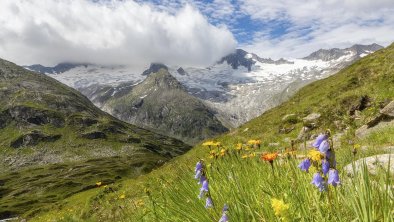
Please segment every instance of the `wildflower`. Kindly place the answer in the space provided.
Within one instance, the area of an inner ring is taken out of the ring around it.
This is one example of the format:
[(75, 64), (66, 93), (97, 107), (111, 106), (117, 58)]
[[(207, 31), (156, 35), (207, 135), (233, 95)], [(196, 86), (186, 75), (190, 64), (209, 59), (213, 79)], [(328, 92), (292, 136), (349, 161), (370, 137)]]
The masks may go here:
[(323, 140), (325, 141), (322, 141), (319, 147), (319, 151), (322, 153), (326, 153), (330, 148), (329, 142), (327, 140)]
[(307, 158), (303, 160), (298, 166), (302, 171), (308, 172), (311, 165), (310, 159)]
[(236, 150), (238, 151), (242, 150), (242, 143), (238, 143), (236, 146)]
[(246, 153), (244, 156), (243, 154), (241, 158), (244, 159), (248, 158), (249, 157)]
[(249, 158), (254, 158), (256, 155), (256, 153), (254, 152), (249, 154)]
[(321, 161), (319, 160), (323, 159), (323, 155), (318, 151), (313, 149), (308, 152), (308, 157), (313, 161)]
[(204, 193), (209, 191), (209, 187), (208, 180), (204, 180), (206, 181), (203, 181), (202, 186), (200, 190), (199, 199), (201, 199), (203, 197)]
[(212, 159), (217, 157), (218, 155), (215, 150), (211, 150), (210, 153), (209, 159), (210, 157)]
[(221, 145), (221, 143), (219, 142), (213, 143), (214, 146), (220, 147)]
[(328, 161), (326, 160), (322, 160), (322, 171), (325, 176), (326, 176), (330, 168), (330, 165)]
[(199, 160), (196, 165), (195, 170), (196, 174), (197, 172), (197, 171), (201, 170), (203, 167), (203, 160)]
[(209, 195), (206, 199), (206, 203), (205, 208), (212, 208), (213, 206), (213, 202), (210, 196)]
[(338, 185), (339, 183), (340, 185), (339, 174), (338, 176), (338, 171), (334, 169), (332, 169), (329, 171), (328, 180), (328, 184), (330, 184), (334, 186), (334, 187)]
[(279, 153), (265, 153), (267, 154), (262, 154), (261, 157), (262, 160), (267, 161), (271, 163), (277, 158), (278, 154)]
[(96, 182), (96, 186), (100, 187), (102, 184), (102, 182)]
[(271, 204), (273, 209), (275, 213), (275, 216), (282, 218), (286, 218), (287, 217), (289, 208), (289, 204), (286, 204), (281, 200), (273, 198), (272, 200), (271, 198)]
[(222, 210), (222, 216), (219, 221), (220, 222), (228, 222), (229, 220), (227, 214), (227, 213), (229, 209), (228, 205), (226, 204), (224, 204), (224, 206)]
[(223, 212), (225, 212), (229, 210), (229, 208), (227, 204), (224, 204), (222, 211)]
[(202, 144), (204, 146), (208, 146), (209, 147), (214, 145), (215, 143), (212, 141), (207, 141)]
[(221, 149), (220, 153), (220, 157), (221, 155), (222, 157), (226, 154), (227, 150), (225, 149)]
[(203, 173), (200, 177), (198, 184), (201, 184), (207, 179)]
[(200, 179), (202, 174), (202, 170), (198, 170), (195, 175), (195, 179)]
[(259, 140), (249, 140), (247, 143), (255, 148), (260, 147), (261, 141)]
[(318, 189), (319, 188), (320, 191), (324, 191), (325, 189), (325, 183), (323, 178), (321, 177), (320, 173), (315, 173), (313, 179), (311, 183), (315, 185)]
[(123, 194), (119, 196), (119, 199), (125, 199), (125, 194)]
[(220, 222), (228, 222), (229, 220), (227, 214), (227, 212), (223, 212), (222, 215), (222, 216), (219, 221)]
[(311, 145), (314, 146), (312, 147), (319, 148), (320, 144), (325, 140), (327, 139), (327, 135), (325, 134), (320, 134), (316, 139), (314, 143)]

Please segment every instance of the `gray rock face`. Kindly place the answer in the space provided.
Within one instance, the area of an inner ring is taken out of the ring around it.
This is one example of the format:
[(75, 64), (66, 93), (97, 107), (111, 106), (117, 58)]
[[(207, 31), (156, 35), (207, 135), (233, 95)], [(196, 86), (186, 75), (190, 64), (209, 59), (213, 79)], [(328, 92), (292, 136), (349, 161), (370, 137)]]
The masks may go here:
[(360, 58), (363, 53), (373, 52), (383, 48), (383, 47), (377, 44), (365, 45), (360, 45), (356, 44), (349, 48), (342, 49), (336, 48), (325, 50), (327, 49), (321, 49), (315, 52), (314, 52), (308, 56), (303, 58), (303, 59), (310, 60), (319, 60), (328, 61), (337, 59), (347, 54), (352, 53), (353, 53)]
[(365, 125), (356, 130), (355, 135), (359, 138), (364, 138), (371, 134), (372, 133), (377, 132), (387, 127), (394, 127), (394, 101), (393, 101), (388, 104), (382, 109), (380, 111), (380, 115), (377, 116), (371, 120)]
[(380, 113), (387, 116), (392, 117), (394, 118), (394, 101), (392, 101), (387, 105), (381, 110), (380, 109)]
[(215, 117), (215, 112), (206, 106), (203, 102), (187, 93), (184, 87), (164, 68), (155, 73), (150, 74), (146, 80), (136, 86), (127, 94), (118, 98), (114, 98), (110, 99), (103, 105), (103, 109), (122, 120), (153, 131), (185, 141), (192, 144), (227, 131), (227, 128)]
[[(353, 162), (355, 172), (359, 172), (363, 169), (364, 163), (369, 173), (373, 174), (377, 174), (379, 170), (383, 170), (386, 171), (390, 170), (390, 173), (394, 175), (394, 154), (383, 154), (381, 155), (377, 155), (357, 160), (357, 161)], [(345, 172), (350, 176), (354, 173), (352, 164), (349, 164), (344, 167)], [(389, 164), (390, 161), (390, 166)]]

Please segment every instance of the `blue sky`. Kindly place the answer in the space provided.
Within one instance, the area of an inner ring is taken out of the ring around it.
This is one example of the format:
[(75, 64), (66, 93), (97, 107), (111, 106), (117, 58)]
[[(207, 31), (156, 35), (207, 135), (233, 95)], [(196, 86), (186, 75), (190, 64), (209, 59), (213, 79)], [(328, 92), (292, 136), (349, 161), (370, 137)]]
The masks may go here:
[(394, 0), (223, 0), (51, 0), (0, 0), (0, 57), (21, 64), (41, 63), (47, 65), (51, 65), (61, 62), (84, 62), (110, 64), (126, 64), (136, 66), (145, 66), (151, 62), (160, 62), (185, 66), (208, 66), (239, 47), (267, 58), (296, 58), (303, 57), (321, 48), (345, 48), (355, 44), (367, 44), (376, 43), (386, 46), (393, 42), (394, 30)]

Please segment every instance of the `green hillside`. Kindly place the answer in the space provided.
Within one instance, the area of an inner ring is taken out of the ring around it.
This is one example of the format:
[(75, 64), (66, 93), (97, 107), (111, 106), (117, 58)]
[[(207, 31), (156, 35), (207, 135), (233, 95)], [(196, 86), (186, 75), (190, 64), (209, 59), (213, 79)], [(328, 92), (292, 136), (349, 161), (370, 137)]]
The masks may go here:
[(147, 172), (171, 158), (187, 151), (190, 147), (182, 142), (120, 121), (95, 107), (88, 99), (78, 92), (45, 75), (32, 72), (4, 60), (0, 60), (0, 219), (14, 215), (35, 213), (43, 207), (81, 191), (94, 188), (96, 182), (111, 183), (124, 177), (131, 178)]
[[(261, 116), (224, 135), (213, 139), (221, 144), (219, 148), (211, 147), (215, 152), (224, 153), (223, 157), (210, 158), (209, 147), (198, 145), (184, 155), (176, 158), (147, 175), (75, 195), (54, 206), (51, 211), (37, 216), (31, 221), (218, 221), (222, 214), (221, 209), (226, 202), (229, 206), (228, 215), (231, 221), (394, 221), (394, 207), (393, 178), (392, 173), (381, 170), (373, 175), (367, 173), (366, 166), (351, 176), (343, 170), (344, 166), (357, 159), (377, 154), (392, 152), (394, 127), (390, 124), (364, 137), (355, 137), (355, 130), (379, 116), (379, 110), (394, 99), (394, 44), (364, 58), (329, 78), (317, 81), (303, 88), (288, 101), (279, 106), (268, 111)], [(303, 126), (309, 127), (307, 139), (330, 128), (333, 139), (341, 185), (334, 187), (329, 185), (326, 191), (320, 192), (311, 182), (314, 173), (317, 169), (312, 167), (309, 173), (303, 172), (297, 167), (309, 150), (302, 149), (304, 144), (310, 144), (299, 133)], [(197, 198), (201, 186), (194, 179), (194, 166), (200, 158), (205, 159), (206, 171), (210, 186), (210, 194), (214, 204), (213, 208), (205, 209), (205, 197), (201, 200)], [(259, 158), (261, 153), (273, 151), (279, 152), (280, 156), (271, 164)], [(313, 113), (317, 113), (322, 116), (312, 123), (302, 120)], [(289, 152), (287, 157), (283, 151), (291, 146), (290, 140), (295, 140), (296, 153)], [(246, 143), (252, 139), (261, 141), (260, 148), (252, 148)], [(237, 143), (244, 144), (242, 150), (237, 150)]]

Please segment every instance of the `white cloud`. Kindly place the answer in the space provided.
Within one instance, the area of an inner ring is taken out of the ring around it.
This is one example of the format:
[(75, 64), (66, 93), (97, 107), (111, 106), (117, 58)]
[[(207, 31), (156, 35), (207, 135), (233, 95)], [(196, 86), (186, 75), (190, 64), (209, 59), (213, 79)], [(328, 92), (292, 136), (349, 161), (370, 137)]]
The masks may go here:
[(236, 46), (236, 42), (231, 32), (224, 26), (217, 27), (210, 24), (200, 12), (188, 4), (172, 12), (155, 9), (153, 5), (138, 3), (131, 1), (109, 1), (98, 3), (86, 0), (42, 0), (38, 1), (30, 0), (0, 0), (0, 57), (21, 64), (40, 63), (50, 65), (60, 62), (85, 62), (105, 64), (128, 64), (136, 66), (145, 66), (151, 62), (162, 62), (168, 64), (203, 66), (210, 64), (233, 50)]
[[(284, 57), (301, 57), (305, 56), (311, 52), (321, 48), (348, 47), (354, 44), (366, 44), (377, 43), (386, 46), (394, 41), (394, 1), (390, 0), (302, 0), (295, 1), (291, 0), (279, 0), (275, 1), (267, 0), (241, 0), (241, 8), (243, 12), (247, 14), (256, 21), (268, 24), (266, 30), (260, 30), (255, 34), (253, 42), (241, 45), (248, 50), (253, 51), (262, 56), (275, 58)], [(288, 23), (290, 27), (285, 30), (283, 34), (278, 37), (271, 37), (270, 32), (275, 29), (275, 25), (282, 22)]]

